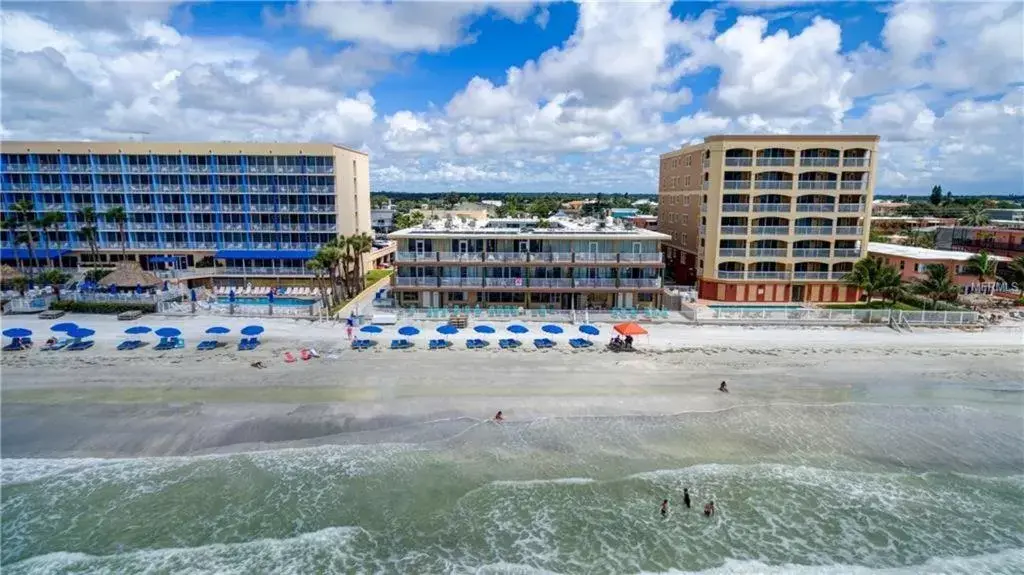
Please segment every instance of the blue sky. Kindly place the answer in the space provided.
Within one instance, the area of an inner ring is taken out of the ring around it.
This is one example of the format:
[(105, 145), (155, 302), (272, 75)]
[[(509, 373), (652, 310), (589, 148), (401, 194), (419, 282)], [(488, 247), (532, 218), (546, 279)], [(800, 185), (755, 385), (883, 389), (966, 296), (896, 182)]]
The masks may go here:
[(934, 183), (958, 193), (1020, 193), (1024, 187), (1024, 39), (1024, 17), (1019, 3), (738, 2), (734, 3), (530, 3), (308, 2), (110, 3), (4, 3), (1, 132), (8, 139), (94, 139), (335, 141), (370, 152), (373, 187), (379, 190), (497, 192), (589, 191), (647, 193), (657, 190), (657, 155), (714, 133), (873, 133), (881, 135), (877, 193), (926, 193)]

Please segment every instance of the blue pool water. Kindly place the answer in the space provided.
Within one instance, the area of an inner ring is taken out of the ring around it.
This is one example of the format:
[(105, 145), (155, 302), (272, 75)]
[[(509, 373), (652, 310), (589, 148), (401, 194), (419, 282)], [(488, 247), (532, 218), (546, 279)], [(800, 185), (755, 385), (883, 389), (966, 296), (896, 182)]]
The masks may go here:
[(708, 304), (708, 308), (726, 311), (775, 311), (798, 310), (805, 309), (803, 305), (773, 305), (769, 304), (763, 305), (728, 305)]
[[(315, 301), (315, 299), (304, 299), (288, 297), (276, 297), (274, 301), (274, 305), (279, 306), (311, 306)], [(260, 297), (236, 297), (234, 303), (240, 305), (269, 305), (268, 297), (262, 296)], [(226, 304), (230, 303), (228, 296), (219, 296), (218, 303)]]

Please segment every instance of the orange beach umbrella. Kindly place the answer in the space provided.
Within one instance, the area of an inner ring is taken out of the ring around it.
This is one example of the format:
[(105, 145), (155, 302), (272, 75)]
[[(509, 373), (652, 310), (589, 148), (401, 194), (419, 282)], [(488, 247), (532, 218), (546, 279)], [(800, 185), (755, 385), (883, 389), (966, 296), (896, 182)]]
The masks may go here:
[(614, 326), (615, 331), (625, 336), (631, 336), (644, 335), (648, 334), (647, 330), (645, 329), (639, 324), (635, 322), (625, 322)]

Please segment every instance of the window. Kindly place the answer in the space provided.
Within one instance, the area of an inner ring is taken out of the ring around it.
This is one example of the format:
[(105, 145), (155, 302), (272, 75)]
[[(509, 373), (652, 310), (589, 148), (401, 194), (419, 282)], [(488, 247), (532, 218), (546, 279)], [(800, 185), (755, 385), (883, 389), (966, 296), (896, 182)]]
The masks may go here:
[(899, 266), (899, 268), (902, 272), (905, 268), (905, 260), (901, 260)]
[(919, 263), (915, 263), (914, 266), (914, 271), (917, 273), (921, 273), (924, 271), (925, 265)]
[(687, 155), (685, 158), (685, 165), (686, 167), (690, 167), (692, 163), (692, 153), (691, 155)]
[(690, 204), (690, 197), (691, 196), (687, 195), (683, 197), (683, 202), (684, 206), (689, 206)]
[(685, 176), (685, 182), (684, 184), (686, 188), (689, 188), (691, 179), (689, 175)]

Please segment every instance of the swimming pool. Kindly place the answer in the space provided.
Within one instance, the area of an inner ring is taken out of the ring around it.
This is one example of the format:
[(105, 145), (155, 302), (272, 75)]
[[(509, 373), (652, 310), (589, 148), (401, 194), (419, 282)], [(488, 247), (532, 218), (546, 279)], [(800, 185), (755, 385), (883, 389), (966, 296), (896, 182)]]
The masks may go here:
[[(304, 299), (289, 297), (276, 297), (272, 305), (279, 306), (310, 306), (315, 303), (316, 299)], [(261, 297), (236, 297), (234, 303), (238, 305), (267, 305), (270, 303), (267, 297), (263, 296)], [(221, 296), (216, 300), (221, 304), (227, 304), (231, 303), (228, 296)]]
[(710, 304), (706, 306), (707, 308), (725, 311), (777, 311), (798, 310), (807, 309), (802, 305), (774, 305), (770, 304), (746, 305), (728, 305)]

